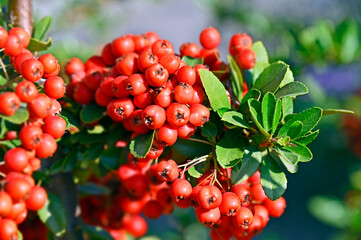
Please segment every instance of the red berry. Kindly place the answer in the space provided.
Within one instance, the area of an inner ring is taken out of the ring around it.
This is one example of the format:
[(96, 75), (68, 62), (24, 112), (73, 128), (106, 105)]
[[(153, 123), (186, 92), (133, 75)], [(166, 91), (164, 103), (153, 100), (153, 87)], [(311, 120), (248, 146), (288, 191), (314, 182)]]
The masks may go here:
[(251, 190), (247, 183), (246, 184), (242, 183), (238, 184), (233, 187), (233, 192), (239, 197), (241, 204), (241, 206), (246, 207), (250, 206), (250, 205), (252, 201), (252, 195)]
[(144, 34), (146, 35), (145, 36), (148, 40), (150, 45), (151, 45), (155, 42), (161, 38), (154, 32), (148, 32)]
[(93, 101), (94, 97), (94, 93), (86, 86), (84, 82), (79, 82), (74, 86), (73, 95), (74, 100), (78, 103), (81, 104), (87, 105)]
[(164, 86), (154, 89), (153, 94), (153, 99), (155, 104), (161, 106), (162, 108), (166, 108), (173, 102), (174, 98), (172, 89), (169, 87), (165, 87)]
[(143, 109), (144, 109), (149, 106), (153, 104), (153, 102), (151, 94), (147, 91), (146, 92), (138, 95), (134, 96), (133, 100), (136, 107)]
[(47, 96), (43, 94), (39, 93), (35, 99), (28, 103), (27, 107), (31, 118), (45, 118), (48, 114), (48, 113), (51, 108), (52, 103), (51, 99)]
[(159, 63), (155, 63), (147, 68), (145, 71), (145, 77), (147, 81), (149, 84), (150, 85), (154, 87), (159, 87), (166, 83), (168, 79), (169, 75), (167, 70)]
[(25, 49), (29, 44), (30, 42), (30, 37), (28, 33), (23, 29), (18, 27), (13, 27), (15, 28), (10, 29), (8, 33), (10, 35), (15, 36), (19, 39)]
[(11, 213), (12, 207), (13, 205), (11, 197), (5, 192), (4, 191), (0, 191), (0, 216), (2, 217), (6, 217), (10, 215)]
[(113, 40), (112, 45), (112, 51), (114, 56), (118, 57), (122, 56), (127, 53), (131, 53), (134, 52), (135, 47), (134, 44), (132, 37), (124, 36), (125, 37), (120, 37)]
[(170, 186), (170, 192), (172, 196), (176, 199), (180, 200), (184, 200), (186, 198), (190, 197), (192, 193), (192, 187), (190, 183), (187, 180), (183, 179), (176, 179)]
[(27, 149), (34, 149), (38, 147), (40, 143), (43, 132), (41, 128), (35, 125), (31, 125), (33, 124), (25, 126), (21, 129), (19, 136), (19, 138), (23, 146)]
[(15, 93), (11, 92), (5, 92), (1, 94), (0, 95), (0, 114), (10, 116), (14, 115), (16, 111), (20, 106), (21, 102), (19, 98)]
[(193, 135), (194, 135), (194, 134), (196, 130), (195, 126), (191, 125), (193, 124), (188, 123), (187, 124), (181, 127), (177, 128), (178, 136), (179, 137), (184, 139), (188, 139), (189, 138)]
[(183, 43), (180, 47), (180, 54), (183, 58), (183, 56), (187, 56), (195, 58), (198, 58), (200, 54), (200, 49), (198, 45), (194, 43), (186, 42), (188, 43)]
[(185, 104), (190, 104), (193, 99), (194, 95), (194, 91), (192, 87), (192, 86), (182, 82), (180, 82), (178, 86), (174, 89), (174, 97), (177, 102)]
[(178, 166), (176, 162), (174, 160), (170, 159), (168, 160), (160, 161), (157, 166), (157, 176), (160, 180), (168, 182), (171, 182), (178, 178), (179, 174), (178, 170)]
[(125, 98), (129, 96), (130, 94), (129, 90), (127, 88), (127, 83), (128, 77), (123, 75), (123, 76), (116, 77), (112, 83), (112, 92), (115, 97), (120, 98)]
[(88, 69), (85, 76), (84, 81), (85, 84), (90, 90), (95, 91), (98, 89), (103, 79), (103, 76), (101, 72), (97, 70), (89, 69)]
[(15, 57), (14, 62), (13, 60), (13, 64), (15, 71), (19, 73), (20, 75), (21, 73), (21, 67), (24, 61), (28, 60), (29, 59), (33, 59), (33, 55), (30, 53), (29, 53), (25, 52), (27, 53), (22, 53)]
[(54, 139), (50, 134), (44, 133), (43, 133), (40, 144), (38, 146), (36, 149), (36, 156), (40, 158), (46, 158), (52, 156), (55, 152), (57, 148), (57, 144)]
[(3, 48), (4, 47), (6, 42), (8, 38), (8, 32), (2, 27), (0, 27), (0, 48)]
[(197, 85), (194, 85), (192, 86), (194, 91), (192, 102), (191, 100), (190, 105), (197, 104), (202, 104), (204, 101), (205, 94), (202, 87), (201, 87)]
[(256, 216), (260, 218), (262, 223), (263, 229), (266, 226), (269, 220), (269, 213), (266, 207), (262, 205), (254, 205), (254, 216)]
[(135, 175), (130, 177), (124, 181), (124, 185), (130, 195), (134, 197), (141, 197), (145, 195), (148, 189), (148, 184), (149, 186), (148, 180), (145, 175), (141, 174), (137, 174)]
[(186, 66), (184, 66), (180, 68), (177, 73), (177, 78), (179, 82), (182, 82), (192, 86), (193, 85), (195, 84), (196, 80), (196, 72), (192, 67)]
[(99, 105), (103, 107), (106, 107), (108, 104), (112, 99), (112, 97), (107, 96), (109, 95), (104, 94), (102, 90), (100, 89), (102, 88), (98, 88), (95, 93), (95, 102)]
[(146, 69), (152, 65), (156, 63), (158, 63), (158, 57), (154, 54), (150, 52), (142, 52), (139, 56), (138, 60), (137, 61), (137, 66), (138, 68), (141, 72), (145, 72)]
[(16, 224), (13, 220), (7, 219), (2, 219), (0, 222), (0, 239), (5, 240), (14, 240), (18, 239), (18, 229)]
[(31, 186), (28, 181), (22, 178), (14, 178), (5, 183), (5, 190), (13, 200), (15, 202), (22, 200), (26, 198), (30, 192), (31, 188)]
[(162, 144), (170, 146), (174, 144), (177, 140), (178, 136), (177, 129), (166, 123), (161, 127), (160, 127), (156, 133), (156, 137), (157, 141), (161, 142)]
[(236, 55), (236, 59), (235, 60), (239, 66), (243, 69), (252, 69), (255, 65), (255, 57), (256, 59), (255, 52), (251, 49), (243, 49), (240, 53)]
[(147, 223), (141, 216), (135, 215), (136, 216), (131, 216), (130, 218), (125, 225), (125, 227), (133, 236), (138, 238), (144, 236), (146, 233), (148, 228)]
[(22, 102), (26, 102), (27, 103), (33, 100), (37, 97), (38, 93), (38, 91), (34, 83), (33, 83), (29, 81), (23, 81), (17, 84), (15, 91), (16, 94)]
[(150, 200), (144, 205), (143, 210), (144, 215), (148, 218), (153, 219), (159, 218), (161, 216), (163, 209), (163, 208), (158, 201), (152, 200)]
[(26, 207), (30, 210), (36, 211), (44, 207), (45, 204), (47, 200), (47, 194), (43, 187), (38, 186), (34, 186), (31, 190), (29, 196), (26, 200)]
[(49, 116), (44, 119), (43, 131), (49, 134), (55, 139), (61, 138), (64, 134), (66, 129), (66, 122), (62, 117), (56, 116)]
[(55, 76), (51, 77), (50, 77), (45, 81), (44, 86), (44, 90), (45, 94), (51, 98), (58, 99), (62, 98), (64, 96), (65, 90), (65, 86), (64, 81), (61, 77)]
[(136, 73), (138, 71), (137, 64), (138, 54), (134, 53), (128, 53), (120, 57), (116, 60), (116, 68), (119, 73), (119, 74), (129, 76), (132, 74)]
[(150, 129), (158, 129), (161, 127), (162, 127), (166, 120), (166, 113), (164, 109), (156, 105), (150, 105), (144, 109), (142, 117), (143, 119), (144, 124)]
[(239, 53), (244, 49), (247, 48), (251, 48), (253, 43), (252, 39), (249, 35), (240, 33), (236, 33), (238, 34), (233, 35), (229, 43), (229, 51), (232, 56), (236, 56)]
[(224, 215), (231, 216), (235, 215), (241, 205), (240, 199), (239, 198), (235, 193), (231, 192), (224, 192), (222, 196), (222, 201), (219, 207), (222, 214)]
[(121, 181), (124, 181), (129, 178), (137, 174), (139, 174), (139, 170), (134, 168), (127, 163), (119, 167), (118, 172), (118, 176)]
[(192, 125), (197, 126), (201, 126), (209, 120), (210, 113), (208, 109), (208, 108), (201, 104), (193, 104), (190, 108), (190, 114), (189, 121)]
[(178, 69), (180, 65), (180, 61), (179, 57), (173, 54), (166, 54), (160, 58), (159, 63), (167, 70), (169, 74), (171, 74), (175, 73)]
[(26, 206), (24, 202), (19, 202), (12, 205), (10, 216), (9, 214), (8, 218), (14, 220), (16, 224), (19, 224), (23, 222), (27, 216), (27, 211)]
[(137, 52), (141, 52), (145, 47), (149, 46), (149, 42), (148, 38), (144, 35), (134, 35), (133, 38), (135, 49), (133, 49)]
[(18, 37), (13, 35), (9, 35), (5, 43), (4, 48), (4, 53), (8, 56), (12, 57), (20, 55), (22, 52), (23, 46), (21, 42)]
[(211, 209), (205, 209), (200, 207), (196, 209), (196, 214), (199, 221), (203, 224), (209, 227), (211, 227), (217, 223), (220, 219), (221, 218), (221, 214), (219, 209), (218, 207)]
[(71, 58), (67, 63), (65, 67), (65, 70), (66, 74), (70, 76), (70, 75), (75, 73), (78, 72), (85, 72), (85, 66), (83, 62), (78, 58)]
[(202, 49), (200, 54), (203, 58), (204, 60), (204, 64), (208, 66), (212, 66), (213, 64), (219, 60), (220, 60), (220, 54), (218, 50), (219, 49)]
[(267, 197), (265, 193), (261, 184), (260, 182), (259, 184), (253, 185), (252, 184), (251, 189), (253, 194), (254, 200), (261, 202), (263, 202), (266, 198), (267, 200)]
[(42, 63), (42, 64), (44, 68), (44, 73), (48, 73), (46, 74), (52, 73), (57, 70), (59, 64), (57, 59), (50, 53), (46, 53), (44, 54), (37, 59)]
[(107, 44), (106, 44), (102, 50), (102, 51), (101, 55), (104, 62), (105, 63), (108, 65), (114, 65), (115, 63), (116, 58), (113, 54), (112, 49), (112, 45), (113, 44), (109, 43)]
[(234, 223), (235, 223), (237, 227), (239, 227), (243, 229), (248, 229), (251, 224), (252, 224), (253, 220), (253, 213), (248, 208), (244, 207), (240, 207), (238, 211), (233, 219), (234, 219)]
[(62, 108), (59, 102), (55, 99), (51, 99), (51, 107), (48, 112), (47, 116), (52, 116), (61, 112)]
[(284, 212), (286, 206), (286, 202), (284, 198), (282, 197), (281, 197), (278, 199), (273, 201), (268, 198), (266, 198), (264, 202), (264, 206), (266, 207), (268, 211), (270, 216), (273, 217), (280, 217)]
[(41, 162), (39, 158), (33, 157), (29, 159), (29, 163), (33, 170), (34, 171), (35, 171), (39, 170), (41, 166)]
[(202, 31), (200, 35), (199, 40), (203, 48), (208, 49), (213, 49), (217, 48), (221, 41), (221, 36), (218, 30), (213, 27), (208, 27)]
[(117, 99), (113, 100), (108, 104), (107, 108), (107, 112), (110, 117), (115, 121), (118, 122), (128, 118), (135, 109), (135, 107), (132, 100), (128, 98), (124, 98), (120, 99)]
[(199, 206), (198, 195), (199, 192), (202, 188), (202, 186), (198, 185), (199, 186), (195, 186), (192, 190), (191, 199), (191, 205), (196, 208), (200, 207)]
[(138, 95), (143, 93), (147, 90), (148, 86), (148, 84), (146, 80), (145, 79), (144, 75), (140, 74), (134, 74), (130, 75), (126, 82), (127, 85), (126, 86), (127, 90), (133, 95)]
[(174, 54), (174, 49), (172, 44), (167, 40), (160, 40), (162, 39), (158, 40), (152, 44), (152, 52), (159, 58), (167, 54)]
[(129, 118), (130, 118), (130, 124), (132, 129), (135, 133), (144, 134), (148, 132), (149, 130), (145, 124), (144, 123), (142, 119), (143, 110), (139, 109), (137, 110), (136, 110), (131, 114)]
[(186, 105), (178, 103), (172, 103), (166, 110), (167, 122), (172, 126), (177, 128), (183, 126), (187, 124), (189, 120), (190, 113), (189, 109)]
[(211, 209), (219, 207), (222, 201), (222, 195), (220, 190), (216, 187), (212, 185), (209, 185), (202, 187), (198, 193), (198, 199), (200, 207), (204, 208), (205, 209)]
[(44, 72), (44, 68), (42, 64), (39, 60), (33, 59), (28, 59), (24, 61), (21, 66), (21, 73), (24, 78), (29, 81), (35, 82), (39, 80), (43, 77)]

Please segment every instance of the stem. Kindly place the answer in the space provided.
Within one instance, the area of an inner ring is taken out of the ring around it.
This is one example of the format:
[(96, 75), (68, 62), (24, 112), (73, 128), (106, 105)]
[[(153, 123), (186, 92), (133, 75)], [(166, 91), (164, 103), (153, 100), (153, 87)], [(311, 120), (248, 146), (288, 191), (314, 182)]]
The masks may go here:
[(195, 186), (198, 186), (202, 184), (202, 183), (214, 175), (214, 172), (208, 176), (199, 183)]
[(0, 59), (0, 64), (2, 69), (3, 69), (5, 76), (8, 82), (10, 80), (8, 74), (6, 70), (6, 68), (1, 58)]
[(190, 138), (187, 140), (198, 142), (207, 144), (213, 147), (213, 144), (210, 142), (203, 140), (194, 138)]
[(0, 177), (1, 177), (5, 178), (6, 176), (7, 175), (1, 172), (0, 173)]
[(198, 164), (207, 160), (208, 156), (209, 155), (205, 155), (205, 156), (200, 157), (190, 161), (184, 164), (178, 166), (179, 168), (184, 167), (183, 171), (182, 172), (181, 178), (183, 178), (184, 175), (186, 171), (190, 169), (192, 167)]
[(32, 36), (33, 28), (32, 7), (32, 0), (9, 0), (8, 3), (8, 11), (7, 20), (9, 24), (15, 27), (20, 27), (27, 31), (27, 33), (31, 36)]

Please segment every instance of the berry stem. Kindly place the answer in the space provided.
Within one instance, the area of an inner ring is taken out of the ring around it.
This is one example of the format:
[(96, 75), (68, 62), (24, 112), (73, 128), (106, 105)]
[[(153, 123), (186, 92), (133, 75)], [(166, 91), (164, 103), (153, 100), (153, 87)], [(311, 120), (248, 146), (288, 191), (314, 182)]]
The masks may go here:
[(187, 139), (191, 141), (198, 142), (208, 144), (208, 145), (213, 146), (213, 144), (211, 142), (200, 139), (192, 138)]
[(2, 59), (0, 59), (0, 64), (2, 69), (3, 69), (5, 76), (8, 82), (10, 80), (9, 77), (8, 72), (7, 74), (6, 68), (4, 64)]

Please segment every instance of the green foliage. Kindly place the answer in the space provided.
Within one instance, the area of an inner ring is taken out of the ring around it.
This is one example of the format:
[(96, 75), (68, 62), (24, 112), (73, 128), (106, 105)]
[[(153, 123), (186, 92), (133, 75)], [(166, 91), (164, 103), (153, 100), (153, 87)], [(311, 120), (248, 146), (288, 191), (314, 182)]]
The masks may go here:
[(255, 82), (253, 86), (253, 88), (260, 90), (262, 94), (266, 94), (267, 92), (271, 92), (273, 93), (278, 89), (285, 77), (288, 67), (288, 65), (280, 61), (270, 65), (266, 68), (263, 71), (258, 77)]
[(43, 41), (49, 32), (52, 26), (53, 22), (53, 18), (50, 16), (46, 16), (39, 20), (38, 22), (34, 24), (33, 37), (35, 39), (41, 41)]
[(20, 124), (24, 122), (29, 118), (29, 114), (26, 108), (22, 107), (20, 107), (15, 113), (15, 114), (11, 116), (7, 116), (3, 115), (0, 114), (0, 118), (1, 118), (9, 122), (16, 124)]
[(203, 64), (203, 58), (194, 58), (187, 56), (183, 56), (182, 59), (186, 64), (188, 66), (194, 67), (195, 66), (199, 64)]
[(52, 39), (50, 38), (49, 37), (47, 41), (41, 41), (31, 37), (30, 42), (27, 48), (29, 50), (32, 52), (43, 51), (47, 50), (52, 44)]
[(228, 62), (229, 62), (230, 70), (231, 77), (232, 89), (237, 99), (240, 101), (242, 100), (243, 88), (243, 78), (241, 70), (238, 65), (231, 56), (227, 56)]
[(220, 140), (216, 146), (216, 154), (218, 163), (224, 168), (227, 168), (232, 167), (238, 164), (241, 160), (244, 153), (244, 140), (238, 129), (233, 129), (235, 130), (230, 130), (226, 131), (224, 137)]
[(87, 105), (81, 110), (80, 114), (80, 118), (83, 123), (92, 123), (96, 121), (102, 119), (100, 118), (104, 117), (106, 110), (105, 108), (100, 106), (93, 102), (88, 105)]
[(154, 131), (147, 132), (149, 133), (139, 135), (132, 140), (131, 141), (129, 146), (130, 150), (130, 151), (135, 157), (139, 158), (143, 158), (146, 156), (150, 149), (154, 138), (155, 131)]

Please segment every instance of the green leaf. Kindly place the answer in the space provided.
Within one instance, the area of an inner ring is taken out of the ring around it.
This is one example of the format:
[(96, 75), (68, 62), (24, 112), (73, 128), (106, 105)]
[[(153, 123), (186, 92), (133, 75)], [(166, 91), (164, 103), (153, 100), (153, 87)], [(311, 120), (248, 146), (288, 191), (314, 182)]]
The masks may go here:
[(85, 224), (82, 224), (82, 228), (84, 232), (88, 235), (89, 239), (90, 240), (114, 240), (114, 239), (110, 234), (110, 233), (99, 226), (93, 226)]
[(256, 41), (258, 42), (254, 42), (252, 46), (252, 50), (255, 52), (256, 58), (256, 63), (259, 62), (263, 62), (268, 63), (269, 61), (268, 55), (267, 51), (265, 47), (261, 41)]
[(44, 39), (47, 35), (50, 30), (51, 27), (53, 22), (53, 18), (50, 16), (45, 16), (47, 17), (43, 17), (39, 22), (35, 24), (34, 28), (33, 37), (34, 38), (40, 41), (44, 40)]
[(38, 215), (40, 219), (47, 227), (47, 228), (57, 236), (59, 236), (63, 235), (66, 231), (66, 219), (65, 210), (63, 205), (60, 199), (55, 195), (49, 192), (48, 193), (48, 197), (47, 201), (45, 205), (42, 209), (38, 210)]
[(72, 113), (67, 109), (63, 109), (61, 113), (62, 118), (63, 117), (66, 117), (71, 125), (73, 125), (79, 128), (80, 128), (82, 124), (78, 118), (77, 116)]
[(30, 42), (27, 48), (29, 50), (32, 52), (40, 51), (44, 51), (48, 49), (52, 44), (52, 40), (50, 37), (46, 42), (40, 41), (34, 38), (32, 38), (31, 37)]
[(282, 103), (282, 121), (284, 121), (285, 117), (288, 115), (293, 114), (293, 101), (291, 97), (286, 97), (281, 99)]
[(2, 117), (0, 120), (0, 139), (3, 139), (7, 131), (7, 129), (5, 121)]
[(200, 69), (199, 71), (201, 79), (202, 82), (206, 93), (210, 102), (210, 104), (212, 108), (215, 112), (222, 108), (229, 109), (231, 109), (231, 105), (227, 95), (225, 87), (223, 85), (215, 75), (211, 72), (207, 70)]
[(272, 93), (268, 92), (264, 97), (262, 101), (262, 108), (261, 106), (262, 114), (262, 125), (266, 132), (268, 132), (271, 128), (272, 130), (273, 122), (273, 118), (275, 111), (276, 103), (276, 99), (274, 95)]
[(105, 116), (104, 114), (106, 111), (106, 109), (105, 108), (100, 106), (93, 102), (88, 105), (87, 105), (81, 110), (80, 114), (80, 118), (83, 123), (92, 123), (98, 120), (99, 120)]
[(298, 159), (298, 161), (302, 162), (306, 162), (310, 161), (313, 157), (312, 152), (305, 146), (297, 142), (293, 141), (291, 141), (290, 144), (282, 148), (283, 150), (287, 150), (293, 153)]
[(195, 66), (199, 64), (203, 64), (203, 58), (194, 58), (187, 56), (183, 56), (182, 59), (186, 64), (188, 66), (194, 67)]
[(303, 123), (303, 127), (298, 137), (302, 137), (310, 131), (317, 125), (320, 120), (322, 116), (322, 109), (317, 107), (314, 107), (307, 109), (297, 115), (294, 116), (285, 123), (281, 128), (278, 135), (281, 137), (283, 137), (287, 136), (287, 132), (290, 127), (295, 121), (299, 121)]
[(220, 140), (216, 146), (216, 154), (218, 163), (224, 168), (227, 168), (232, 167), (238, 164), (241, 160), (244, 153), (244, 141), (241, 132), (237, 129), (232, 129), (234, 130), (230, 130), (226, 131), (224, 137)]
[(334, 197), (324, 196), (315, 196), (311, 198), (308, 204), (308, 208), (311, 214), (319, 220), (327, 224), (343, 229), (351, 224), (352, 216), (352, 211), (345, 206), (343, 200)]
[(218, 133), (218, 131), (217, 126), (213, 123), (209, 121), (208, 121), (201, 127), (201, 131), (202, 135), (210, 141), (213, 142), (215, 142), (215, 139)]
[(282, 102), (279, 98), (276, 103), (275, 109), (272, 122), (272, 128), (271, 135), (273, 135), (276, 131), (281, 119), (282, 113)]
[(135, 157), (140, 158), (144, 158), (148, 153), (150, 149), (153, 142), (155, 131), (154, 131), (147, 132), (149, 133), (139, 135), (132, 140), (131, 141), (129, 146), (130, 150), (130, 151)]
[(62, 171), (64, 172), (68, 172), (72, 170), (75, 166), (78, 160), (78, 153), (75, 148), (69, 153), (67, 154), (62, 162)]
[(238, 172), (234, 169), (232, 169), (232, 173), (231, 178), (233, 184), (237, 184), (244, 181), (254, 174), (258, 169), (261, 163), (262, 159), (262, 154), (256, 146), (255, 146), (250, 145), (245, 148), (244, 153), (242, 160), (242, 165)]
[(94, 143), (89, 146), (85, 151), (83, 154), (82, 161), (86, 162), (90, 162), (94, 161), (99, 158), (104, 149), (104, 143), (100, 142), (101, 143)]
[(350, 110), (342, 109), (324, 109), (322, 115), (323, 116), (335, 114), (355, 114), (355, 112)]
[(260, 99), (261, 93), (259, 90), (255, 89), (250, 89), (252, 90), (249, 90), (243, 98), (241, 102), (241, 105), (246, 104), (247, 104), (248, 100), (253, 98), (254, 99), (258, 100)]
[(14, 139), (16, 140), (12, 140), (0, 141), (0, 145), (6, 146), (7, 147), (11, 149), (12, 148), (14, 148), (20, 146), (21, 144), (20, 140)]
[(271, 155), (273, 159), (275, 159), (279, 164), (283, 164), (287, 170), (291, 173), (296, 173), (298, 170), (298, 161), (297, 156), (296, 156), (288, 151), (287, 150), (277, 149), (277, 151), (273, 150), (275, 151), (270, 152)]
[(286, 176), (279, 166), (277, 164), (273, 158), (268, 154), (264, 157), (264, 158), (262, 162), (260, 171), (261, 175), (261, 183), (264, 190), (266, 194), (271, 200), (275, 200), (282, 196), (284, 193), (287, 187), (287, 181)]
[(100, 161), (102, 165), (106, 168), (110, 170), (114, 170), (118, 169), (120, 165), (121, 155), (123, 148), (111, 147), (105, 150), (104, 150), (100, 156)]
[(244, 128), (250, 128), (250, 127), (246, 120), (244, 120), (244, 118), (242, 114), (238, 112), (234, 111), (229, 111), (225, 113), (224, 113), (221, 120), (239, 127)]
[(227, 57), (229, 62), (231, 77), (232, 88), (236, 97), (239, 101), (242, 99), (243, 87), (243, 78), (242, 73), (238, 65), (231, 56), (228, 55)]
[(291, 82), (278, 89), (275, 94), (275, 97), (278, 98), (288, 97), (302, 95), (306, 94), (309, 92), (307, 87), (303, 84), (300, 82)]
[(110, 189), (105, 186), (97, 184), (91, 182), (88, 182), (78, 185), (78, 190), (81, 195), (106, 195), (110, 194)]
[(301, 138), (297, 139), (297, 142), (304, 145), (308, 145), (309, 144), (315, 140), (319, 133), (319, 130), (318, 130), (314, 132), (312, 132), (309, 134)]
[(248, 99), (248, 103), (250, 111), (253, 121), (256, 125), (257, 127), (264, 136), (269, 139), (271, 138), (271, 136), (263, 127), (262, 123), (261, 104), (260, 102), (254, 99), (250, 99), (249, 101)]
[(210, 161), (206, 161), (201, 163), (200, 163), (192, 167), (187, 171), (189, 175), (195, 178), (199, 178), (200, 177), (208, 170), (210, 165)]
[(296, 121), (292, 123), (287, 132), (287, 136), (288, 136), (292, 139), (294, 139), (298, 137), (302, 129), (303, 125), (301, 121)]
[(287, 70), (285, 76), (280, 85), (280, 89), (281, 88), (288, 84), (292, 82), (294, 82), (294, 78), (293, 73), (289, 67), (288, 65)]
[(339, 57), (338, 55), (339, 60), (343, 63), (350, 63), (355, 57), (358, 52), (359, 47), (360, 43), (359, 38), (359, 28), (358, 24), (354, 19), (350, 19), (343, 22), (338, 26), (337, 25), (336, 33), (336, 37), (339, 44)]
[(264, 70), (265, 69), (270, 65), (268, 62), (256, 62), (254, 67), (255, 68), (251, 69), (252, 73), (252, 79), (253, 83), (256, 81), (259, 76)]
[(4, 85), (7, 81), (7, 79), (2, 75), (0, 75), (0, 86)]
[(288, 65), (280, 61), (275, 63), (274, 63), (267, 67), (259, 76), (256, 80), (254, 84), (253, 88), (260, 90), (264, 95), (268, 92), (275, 92), (279, 87), (281, 83), (284, 78), (288, 68)]
[(211, 145), (201, 142), (197, 141), (197, 139), (191, 138), (189, 139), (178, 139), (176, 143), (170, 147), (173, 151), (179, 155), (187, 157), (187, 159), (192, 159), (203, 156), (208, 154), (212, 151), (213, 147)]
[(29, 118), (29, 114), (26, 108), (20, 107), (20, 108), (16, 110), (15, 114), (11, 116), (7, 116), (3, 115), (0, 114), (0, 118), (1, 118), (7, 121), (18, 125), (24, 122)]
[(23, 236), (21, 232), (18, 230), (18, 236), (17, 240), (23, 240)]

